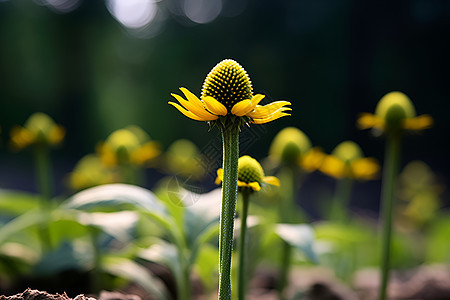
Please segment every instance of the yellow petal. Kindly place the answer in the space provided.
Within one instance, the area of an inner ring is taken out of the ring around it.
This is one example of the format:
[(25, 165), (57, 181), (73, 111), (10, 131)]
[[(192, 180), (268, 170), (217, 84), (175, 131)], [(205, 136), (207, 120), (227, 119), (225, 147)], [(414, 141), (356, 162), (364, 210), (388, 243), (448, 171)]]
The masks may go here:
[(254, 191), (258, 191), (261, 190), (261, 187), (258, 182), (250, 182), (252, 183), (248, 183), (248, 187), (251, 187)]
[(253, 96), (251, 100), (254, 106), (256, 107), (265, 96), (266, 95), (259, 94), (257, 94)]
[(355, 160), (351, 164), (351, 168), (353, 177), (357, 179), (364, 180), (370, 180), (375, 179), (379, 176), (378, 175), (380, 168), (379, 164), (377, 162), (374, 158), (363, 158)]
[(183, 93), (189, 102), (190, 102), (194, 105), (199, 108), (203, 108), (204, 107), (203, 103), (200, 99), (187, 89), (182, 87), (180, 89)]
[(224, 172), (222, 168), (219, 168), (217, 171), (217, 177), (215, 181), (215, 185), (216, 183), (217, 185), (221, 183), (223, 179), (223, 174)]
[(263, 181), (268, 184), (275, 185), (273, 186), (278, 186), (278, 187), (280, 186), (280, 182), (278, 178), (274, 176), (267, 176), (263, 178)]
[(238, 180), (237, 183), (238, 187), (247, 187), (250, 186), (246, 183)]
[(290, 105), (291, 103), (287, 101), (277, 101), (271, 103), (264, 106), (256, 106), (253, 112), (249, 113), (248, 116), (255, 119), (260, 119), (269, 117), (271, 114), (275, 113), (281, 109), (281, 111), (283, 111), (292, 110), (289, 108), (283, 106)]
[(321, 166), (326, 156), (326, 154), (321, 151), (318, 147), (315, 147), (311, 149), (305, 154), (300, 158), (300, 165), (304, 170), (308, 172), (312, 172), (319, 169)]
[(357, 128), (361, 130), (367, 129), (375, 127), (376, 128), (383, 128), (384, 122), (384, 121), (375, 115), (374, 115), (370, 113), (361, 113), (358, 118), (357, 121)]
[(237, 116), (241, 116), (240, 117), (245, 115), (252, 111), (254, 108), (254, 106), (251, 100), (242, 100), (234, 105), (231, 111), (231, 113)]
[(227, 110), (225, 106), (214, 98), (210, 96), (208, 96), (203, 98), (203, 102), (208, 110), (216, 115), (220, 115), (224, 116), (227, 115)]
[(429, 115), (421, 115), (414, 118), (408, 118), (403, 120), (403, 127), (404, 129), (413, 130), (422, 130), (427, 129), (432, 127), (434, 121), (432, 117)]
[(344, 177), (346, 173), (346, 166), (344, 162), (337, 158), (331, 155), (327, 155), (329, 156), (326, 156), (319, 170), (328, 175), (339, 179)]
[(267, 123), (282, 117), (286, 116), (290, 116), (290, 114), (286, 113), (280, 111), (280, 112), (273, 114), (266, 118), (263, 118), (259, 119), (253, 118), (252, 123), (257, 124), (262, 124)]
[[(187, 110), (191, 112), (197, 116), (205, 120), (210, 120), (211, 116), (217, 117), (216, 116), (207, 111), (204, 107), (202, 103), (201, 103), (199, 107), (198, 105), (194, 104), (195, 102), (188, 101), (184, 99), (180, 96), (176, 94), (170, 94), (178, 100), (180, 104), (184, 106)], [(218, 118), (213, 118), (216, 119)]]
[(20, 126), (14, 126), (11, 130), (11, 143), (12, 147), (16, 150), (19, 150), (26, 147), (34, 142), (35, 136), (28, 130), (27, 129)]
[[(205, 119), (201, 118), (198, 116), (187, 110), (183, 108), (178, 104), (173, 102), (169, 102), (169, 104), (173, 105), (176, 108), (182, 113), (186, 116), (192, 119), (200, 121), (208, 121)], [(219, 117), (215, 116), (217, 120), (217, 118)], [(213, 120), (212, 118), (211, 120)]]
[(50, 131), (49, 136), (49, 140), (50, 144), (56, 145), (62, 141), (65, 135), (65, 129), (61, 126), (57, 125), (59, 126), (54, 126)]

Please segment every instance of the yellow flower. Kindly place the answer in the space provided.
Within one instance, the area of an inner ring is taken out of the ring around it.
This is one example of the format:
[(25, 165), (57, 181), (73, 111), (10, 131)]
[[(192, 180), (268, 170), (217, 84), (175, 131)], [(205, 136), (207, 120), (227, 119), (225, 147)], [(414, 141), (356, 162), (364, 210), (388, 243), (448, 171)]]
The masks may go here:
[(377, 132), (397, 132), (401, 130), (417, 131), (430, 128), (433, 123), (433, 118), (428, 115), (424, 115), (416, 116), (416, 112), (412, 102), (406, 95), (400, 92), (390, 92), (383, 97), (378, 103), (374, 114), (366, 113), (361, 113), (357, 121), (357, 127), (360, 129), (374, 128)]
[(73, 171), (70, 175), (69, 180), (69, 184), (72, 189), (78, 190), (104, 184), (110, 183), (117, 182), (117, 175), (115, 175), (113, 171), (105, 166), (99, 156), (92, 154), (88, 154), (81, 159), (76, 165)]
[(205, 173), (205, 168), (204, 161), (202, 164), (202, 156), (199, 150), (195, 144), (188, 140), (184, 139), (180, 139), (171, 144), (167, 150), (165, 154), (165, 166), (168, 172), (176, 175), (180, 175), (186, 177), (186, 178), (191, 177), (194, 179), (200, 179)]
[(65, 130), (62, 126), (58, 125), (46, 114), (39, 112), (33, 114), (28, 118), (23, 127), (21, 126), (16, 126), (11, 129), (11, 145), (13, 149), (20, 150), (31, 145), (58, 145), (63, 139), (65, 134)]
[(309, 138), (300, 130), (294, 127), (287, 127), (280, 131), (273, 140), (269, 150), (269, 158), (277, 164), (283, 164), (289, 166), (299, 166), (304, 170), (308, 172), (313, 172), (319, 168), (325, 155), (318, 147), (312, 147)]
[(140, 128), (136, 126), (130, 126), (123, 129), (117, 130), (110, 134), (106, 141), (98, 146), (98, 152), (103, 162), (107, 166), (114, 166), (118, 164), (125, 164), (130, 163), (134, 165), (143, 165), (159, 155), (160, 153), (159, 147), (157, 143), (153, 141), (149, 141), (148, 135)]
[(340, 179), (345, 177), (353, 179), (366, 180), (376, 179), (379, 172), (379, 166), (377, 162), (374, 158), (365, 158), (359, 146), (355, 143), (351, 141), (346, 141), (339, 144), (333, 151), (331, 155), (327, 155), (324, 159), (320, 169), (322, 172), (330, 176)]
[(285, 106), (292, 104), (287, 101), (277, 101), (263, 106), (259, 104), (265, 96), (260, 94), (254, 95), (250, 79), (247, 73), (241, 65), (235, 61), (230, 59), (226, 59), (216, 65), (207, 76), (203, 84), (201, 99), (196, 96), (185, 88), (180, 88), (186, 99), (176, 94), (171, 94), (180, 104), (173, 102), (168, 102), (186, 116), (192, 119), (200, 121), (208, 121), (213, 124), (221, 124), (218, 122), (224, 122), (224, 118), (238, 119), (240, 125), (249, 123), (260, 124), (266, 123), (290, 114), (285, 112), (292, 110)]
[[(268, 184), (276, 186), (280, 186), (280, 183), (277, 177), (271, 176), (265, 176), (263, 169), (258, 161), (249, 156), (243, 156), (239, 158), (238, 165), (238, 190), (246, 189), (250, 191), (260, 191), (262, 183)], [(215, 183), (220, 184), (223, 179), (223, 169), (221, 168), (217, 170), (217, 177)]]

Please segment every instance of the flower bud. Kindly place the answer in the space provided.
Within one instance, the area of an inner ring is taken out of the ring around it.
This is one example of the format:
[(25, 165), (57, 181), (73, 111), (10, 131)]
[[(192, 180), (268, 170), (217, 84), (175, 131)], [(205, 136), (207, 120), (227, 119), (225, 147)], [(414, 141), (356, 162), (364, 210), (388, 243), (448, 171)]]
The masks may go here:
[(294, 127), (287, 127), (280, 131), (275, 137), (271, 145), (269, 152), (271, 158), (277, 162), (292, 166), (298, 164), (301, 156), (308, 152), (311, 148), (311, 143), (308, 137), (300, 130)]

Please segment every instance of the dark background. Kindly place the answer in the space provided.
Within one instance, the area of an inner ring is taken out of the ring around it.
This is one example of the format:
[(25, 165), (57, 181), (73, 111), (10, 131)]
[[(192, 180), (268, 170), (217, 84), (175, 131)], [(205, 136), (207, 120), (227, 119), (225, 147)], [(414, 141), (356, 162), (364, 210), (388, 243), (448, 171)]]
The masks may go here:
[[(111, 1), (43, 0), (2, 0), (0, 4), (0, 122), (2, 130), (0, 157), (0, 187), (34, 190), (32, 162), (30, 152), (12, 153), (8, 147), (9, 131), (14, 124), (22, 124), (34, 111), (46, 112), (67, 129), (65, 143), (54, 153), (55, 175), (60, 183), (82, 156), (94, 151), (96, 143), (113, 131), (129, 124), (138, 124), (165, 148), (178, 138), (189, 138), (202, 149), (218, 132), (208, 132), (206, 124), (187, 119), (166, 103), (181, 85), (199, 95), (204, 77), (214, 65), (225, 58), (232, 58), (240, 62), (250, 75), (256, 93), (265, 93), (268, 100), (288, 100), (292, 102), (292, 116), (264, 125), (245, 152), (259, 159), (266, 156), (270, 141), (279, 130), (287, 126), (297, 126), (309, 136), (313, 144), (329, 152), (341, 141), (350, 139), (359, 143), (367, 156), (374, 156), (382, 162), (384, 141), (356, 128), (355, 122), (358, 112), (373, 112), (376, 104), (383, 95), (395, 89), (406, 93), (414, 103), (418, 114), (430, 113), (435, 119), (434, 127), (418, 136), (407, 137), (404, 144), (402, 165), (417, 159), (424, 160), (446, 182), (450, 165), (448, 132), (450, 111), (448, 86), (450, 21), (450, 2), (434, 0), (392, 1), (300, 0), (271, 1), (265, 0), (210, 0), (163, 0), (153, 3), (158, 10), (154, 19), (146, 28), (130, 29), (119, 22), (111, 12)], [(185, 15), (187, 6), (208, 7), (212, 2), (222, 4), (221, 14), (204, 24), (195, 23)], [(379, 182), (367, 183), (369, 194), (368, 206), (376, 206)], [(323, 179), (327, 184), (332, 179)]]

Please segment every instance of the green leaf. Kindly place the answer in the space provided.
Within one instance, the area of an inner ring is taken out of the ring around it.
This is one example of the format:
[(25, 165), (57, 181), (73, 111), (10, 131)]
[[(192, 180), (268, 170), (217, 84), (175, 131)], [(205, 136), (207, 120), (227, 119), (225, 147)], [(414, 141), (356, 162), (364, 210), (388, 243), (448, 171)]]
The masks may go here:
[(308, 259), (314, 263), (319, 263), (315, 252), (313, 248), (315, 238), (313, 230), (311, 226), (304, 224), (277, 224), (275, 230), (276, 234), (287, 243), (301, 251)]
[(167, 291), (164, 285), (161, 280), (152, 275), (147, 269), (130, 259), (121, 257), (113, 256), (109, 256), (102, 259), (102, 267), (104, 271), (111, 274), (128, 280), (137, 283), (157, 299), (165, 300), (169, 299)]
[(25, 230), (31, 227), (36, 227), (40, 224), (47, 222), (48, 214), (40, 210), (32, 210), (19, 216), (9, 222), (2, 227), (0, 231), (0, 246), (11, 238)]
[(88, 211), (105, 212), (109, 212), (125, 210), (141, 209), (150, 211), (161, 216), (166, 216), (167, 214), (165, 207), (161, 203), (159, 199), (149, 190), (137, 186), (126, 184), (109, 184), (95, 187), (84, 190), (74, 195), (70, 198), (62, 206), (62, 208), (69, 209), (74, 209)]
[(19, 191), (7, 190), (2, 189), (0, 192), (0, 212), (4, 215), (8, 214), (9, 215), (17, 215), (22, 214), (30, 210), (37, 208), (39, 205), (39, 200), (40, 202), (39, 196), (32, 194)]

